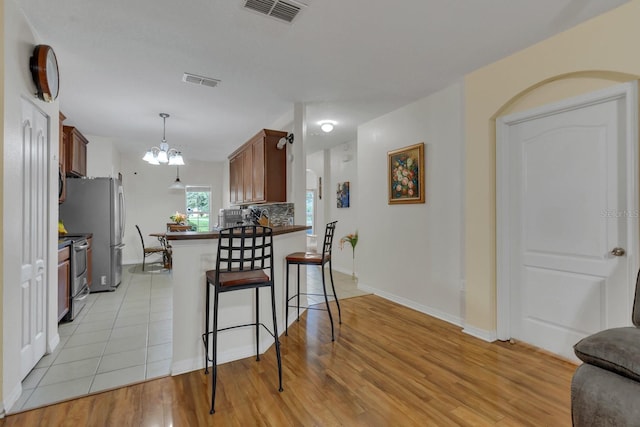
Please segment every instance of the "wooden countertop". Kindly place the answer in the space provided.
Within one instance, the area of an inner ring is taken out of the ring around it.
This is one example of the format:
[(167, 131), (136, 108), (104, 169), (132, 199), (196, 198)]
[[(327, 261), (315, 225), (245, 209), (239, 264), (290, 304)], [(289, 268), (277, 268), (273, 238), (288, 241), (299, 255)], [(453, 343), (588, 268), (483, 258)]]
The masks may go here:
[[(219, 231), (201, 232), (185, 231), (187, 232), (166, 232), (166, 239), (170, 241), (177, 240), (187, 240), (210, 239), (218, 239), (219, 235)], [(301, 225), (293, 225), (291, 226), (280, 226), (272, 227), (273, 233), (274, 236), (284, 234), (311, 229), (311, 226)]]

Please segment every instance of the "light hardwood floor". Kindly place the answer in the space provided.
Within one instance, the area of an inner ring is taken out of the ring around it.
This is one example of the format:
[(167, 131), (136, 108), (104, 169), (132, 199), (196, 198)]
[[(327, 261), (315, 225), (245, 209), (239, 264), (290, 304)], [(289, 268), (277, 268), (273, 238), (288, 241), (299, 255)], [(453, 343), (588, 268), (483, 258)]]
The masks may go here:
[(251, 358), (220, 365), (215, 415), (209, 415), (210, 377), (201, 371), (160, 379), (10, 416), (0, 421), (0, 426), (192, 426), (209, 425), (232, 426), (264, 425), (273, 426), (485, 426), (570, 426), (570, 380), (576, 365), (522, 344), (487, 343), (462, 333), (457, 327), (372, 295), (341, 300), (343, 323), (336, 328), (336, 340), (332, 344), (326, 313), (312, 310), (291, 325), (288, 336), (282, 338), (284, 392), (277, 392), (277, 371), (273, 346), (259, 362)]

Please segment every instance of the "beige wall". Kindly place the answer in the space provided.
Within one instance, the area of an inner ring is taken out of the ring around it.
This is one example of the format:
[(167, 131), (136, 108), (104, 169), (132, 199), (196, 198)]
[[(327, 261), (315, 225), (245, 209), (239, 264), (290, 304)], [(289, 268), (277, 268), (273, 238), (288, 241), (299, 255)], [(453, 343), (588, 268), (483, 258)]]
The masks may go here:
[(496, 117), (581, 93), (585, 93), (620, 82), (636, 79), (640, 76), (640, 57), (637, 53), (637, 42), (640, 38), (640, 0), (634, 0), (623, 6), (554, 37), (469, 74), (465, 78), (465, 132), (466, 152), (465, 233), (466, 323), (477, 329), (494, 333), (496, 326), (496, 260), (495, 121)]

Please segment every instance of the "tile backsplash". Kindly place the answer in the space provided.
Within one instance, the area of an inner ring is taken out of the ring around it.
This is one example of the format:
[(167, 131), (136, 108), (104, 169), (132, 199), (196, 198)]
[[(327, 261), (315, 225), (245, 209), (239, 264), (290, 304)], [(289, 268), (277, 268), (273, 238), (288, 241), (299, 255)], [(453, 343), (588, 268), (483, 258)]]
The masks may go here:
[(294, 216), (294, 203), (266, 203), (268, 204), (250, 205), (246, 207), (251, 210), (251, 217), (256, 225), (260, 217), (264, 214), (269, 218), (269, 222), (271, 226), (280, 226), (292, 224)]

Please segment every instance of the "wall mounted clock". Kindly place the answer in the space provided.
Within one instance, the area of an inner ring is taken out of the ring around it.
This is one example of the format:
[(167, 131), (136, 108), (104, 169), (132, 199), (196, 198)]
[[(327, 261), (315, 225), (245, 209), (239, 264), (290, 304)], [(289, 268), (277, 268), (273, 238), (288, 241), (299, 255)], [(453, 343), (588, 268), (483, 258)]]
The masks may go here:
[(40, 99), (46, 102), (52, 102), (57, 98), (59, 91), (59, 75), (57, 59), (53, 49), (47, 45), (37, 45), (34, 49), (33, 54), (30, 59), (30, 69), (32, 74), (32, 78), (36, 86), (37, 91), (36, 96)]

